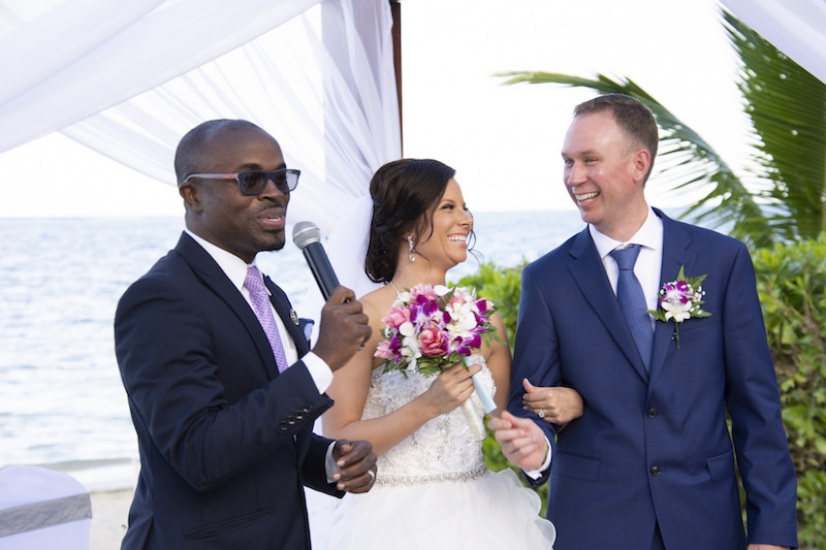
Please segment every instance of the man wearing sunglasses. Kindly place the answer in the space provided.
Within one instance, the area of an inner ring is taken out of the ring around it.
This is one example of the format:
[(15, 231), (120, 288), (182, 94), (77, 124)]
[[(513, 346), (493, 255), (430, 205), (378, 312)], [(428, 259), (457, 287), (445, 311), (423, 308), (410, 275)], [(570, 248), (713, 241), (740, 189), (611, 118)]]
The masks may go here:
[(303, 490), (304, 485), (334, 495), (369, 491), (375, 479), (375, 456), (368, 442), (331, 441), (312, 433), (313, 422), (333, 403), (324, 393), (336, 370), (344, 365), (370, 335), (367, 318), (351, 290), (339, 286), (323, 307), (318, 341), (312, 350), (284, 292), (254, 267), (257, 252), (282, 249), (285, 242), (285, 218), (290, 195), (297, 187), (300, 171), (287, 168), (278, 142), (258, 126), (241, 120), (217, 120), (203, 123), (184, 136), (176, 150), (175, 170), (185, 209), (186, 230), (174, 248), (126, 291), (118, 306), (115, 321), (116, 352), (139, 442), (141, 469), (122, 548), (160, 549), (213, 548), (310, 548), (310, 537)]

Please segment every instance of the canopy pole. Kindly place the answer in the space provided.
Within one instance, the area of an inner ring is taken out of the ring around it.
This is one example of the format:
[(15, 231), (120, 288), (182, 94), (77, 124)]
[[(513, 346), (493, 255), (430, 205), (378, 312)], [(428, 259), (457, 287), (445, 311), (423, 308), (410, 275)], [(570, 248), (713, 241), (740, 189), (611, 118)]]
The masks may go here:
[(389, 0), (393, 22), (392, 29), (392, 35), (394, 54), (394, 68), (397, 91), (397, 95), (399, 115), (400, 142), (403, 157), (404, 144), (403, 137), (402, 82), (402, 55), (401, 32), (402, 21), (401, 18), (401, 4), (400, 0)]

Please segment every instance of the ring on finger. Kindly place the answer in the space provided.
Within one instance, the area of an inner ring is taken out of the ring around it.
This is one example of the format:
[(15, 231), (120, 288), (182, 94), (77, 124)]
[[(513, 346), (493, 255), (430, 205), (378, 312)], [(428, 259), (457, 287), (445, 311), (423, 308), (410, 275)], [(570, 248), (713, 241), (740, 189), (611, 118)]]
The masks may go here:
[(539, 409), (537, 412), (537, 414), (540, 419), (544, 419), (545, 418), (545, 414), (544, 409)]
[(371, 482), (372, 483), (374, 482), (376, 478), (376, 474), (371, 470), (369, 470), (365, 473), (370, 476)]

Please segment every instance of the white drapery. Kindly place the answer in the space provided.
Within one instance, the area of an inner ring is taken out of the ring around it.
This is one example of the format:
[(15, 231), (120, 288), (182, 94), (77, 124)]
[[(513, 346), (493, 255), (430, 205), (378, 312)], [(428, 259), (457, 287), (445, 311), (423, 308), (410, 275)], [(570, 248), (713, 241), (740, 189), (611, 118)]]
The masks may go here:
[(721, 0), (721, 3), (739, 19), (756, 31), (764, 38), (821, 81), (826, 82), (826, 0)]
[[(303, 170), (301, 185), (291, 204), (291, 219), (314, 219), (326, 235), (357, 197), (365, 194), (370, 175), (379, 165), (400, 156), (399, 116), (392, 60), (391, 19), (387, 0), (137, 0), (123, 3), (113, 0), (0, 0), (0, 153), (56, 130), (152, 178), (172, 184), (172, 153), (179, 138), (191, 127), (212, 117), (246, 118), (258, 123), (280, 140), (289, 165)], [(721, 0), (722, 4), (818, 78), (826, 80), (826, 2), (822, 0)]]
[(367, 182), (378, 166), (401, 155), (398, 106), (393, 61), (390, 8), (386, 0), (152, 0), (136, 0), (126, 3), (104, 0), (67, 0), (48, 3), (19, 0), (0, 3), (0, 74), (6, 75), (0, 86), (0, 152), (57, 130), (98, 152), (155, 179), (174, 185), (171, 160), (179, 138), (190, 128), (211, 118), (246, 118), (262, 126), (280, 141), (288, 164), (303, 171), (300, 186), (291, 201), (291, 219), (312, 219), (327, 233), (354, 199), (367, 192)]

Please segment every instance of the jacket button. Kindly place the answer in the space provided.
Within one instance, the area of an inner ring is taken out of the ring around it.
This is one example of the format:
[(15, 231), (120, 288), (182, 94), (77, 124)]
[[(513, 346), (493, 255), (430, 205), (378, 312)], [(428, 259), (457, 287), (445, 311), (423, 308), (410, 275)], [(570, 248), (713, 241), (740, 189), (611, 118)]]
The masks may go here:
[(286, 430), (288, 426), (286, 421), (284, 420), (282, 420), (279, 424), (279, 428), (283, 431), (285, 431)]
[(653, 476), (658, 476), (661, 474), (661, 470), (659, 466), (655, 465), (653, 466), (652, 466), (650, 471)]
[(647, 411), (647, 415), (648, 417), (653, 419), (654, 418), (658, 415), (658, 411), (654, 408), (652, 407)]
[(291, 426), (295, 424), (296, 423), (296, 419), (295, 416), (291, 415), (289, 416), (288, 417), (286, 423)]

